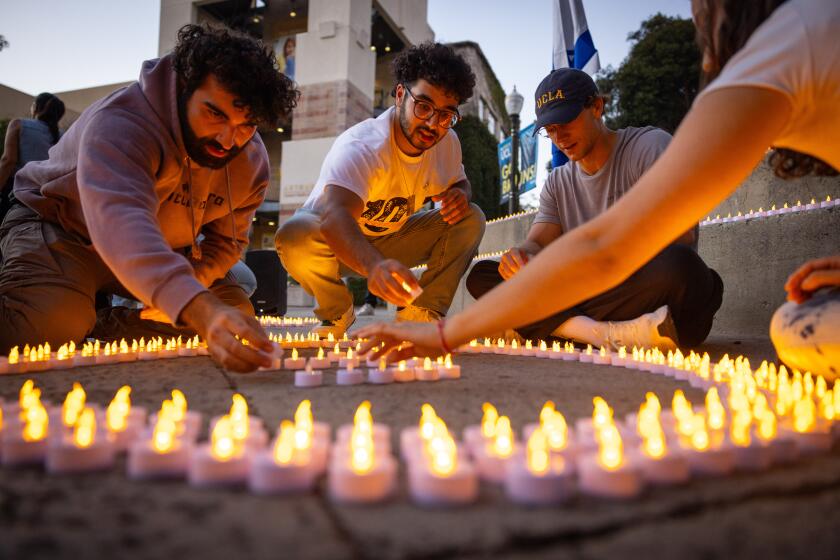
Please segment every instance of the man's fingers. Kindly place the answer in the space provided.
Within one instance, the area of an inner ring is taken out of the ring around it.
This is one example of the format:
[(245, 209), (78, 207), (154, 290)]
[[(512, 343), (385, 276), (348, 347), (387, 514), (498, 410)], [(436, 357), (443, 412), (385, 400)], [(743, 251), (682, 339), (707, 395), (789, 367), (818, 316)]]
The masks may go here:
[(403, 285), (404, 282), (411, 290), (415, 290), (419, 288), (419, 284), (413, 273), (406, 269), (405, 271), (401, 270), (397, 270), (391, 271), (391, 277), (395, 279), (399, 284), (400, 288), (406, 291)]
[(801, 283), (801, 289), (810, 292), (815, 291), (823, 287), (840, 285), (840, 270), (830, 269), (821, 269), (819, 270), (814, 270), (803, 279)]
[(234, 323), (237, 329), (236, 334), (249, 341), (249, 343), (267, 352), (273, 352), (273, 345), (260, 324), (255, 318), (242, 314), (235, 319), (236, 323)]
[[(251, 340), (238, 331), (237, 327), (242, 327), (233, 320), (229, 320), (223, 324), (223, 328), (219, 343), (222, 349), (226, 350), (231, 357), (246, 363), (249, 367), (244, 371), (250, 371), (260, 366), (266, 367), (270, 366), (270, 357), (256, 347), (251, 345)], [(242, 342), (241, 338), (245, 338), (250, 344), (246, 346)], [(241, 339), (237, 340), (233, 335), (235, 334), (239, 335)]]

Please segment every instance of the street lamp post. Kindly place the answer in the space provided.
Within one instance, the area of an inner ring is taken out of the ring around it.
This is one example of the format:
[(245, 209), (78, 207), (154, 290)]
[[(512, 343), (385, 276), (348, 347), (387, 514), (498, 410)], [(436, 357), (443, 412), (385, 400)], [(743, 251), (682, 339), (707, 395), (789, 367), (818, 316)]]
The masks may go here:
[(520, 114), (523, 106), (524, 98), (518, 91), (514, 85), (513, 91), (505, 97), (505, 107), (511, 119), (512, 130), (511, 145), (512, 154), (511, 157), (511, 191), (508, 205), (509, 213), (512, 214), (519, 212), (519, 141)]

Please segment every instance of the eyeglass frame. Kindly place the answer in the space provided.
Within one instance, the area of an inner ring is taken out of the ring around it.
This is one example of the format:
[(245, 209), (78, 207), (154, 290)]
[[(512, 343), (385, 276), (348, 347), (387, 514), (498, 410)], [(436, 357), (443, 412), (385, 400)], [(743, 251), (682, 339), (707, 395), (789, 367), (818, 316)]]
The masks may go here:
[[(415, 117), (424, 121), (430, 120), (432, 116), (437, 115), (437, 121), (438, 125), (445, 129), (452, 129), (462, 118), (460, 114), (457, 110), (453, 111), (446, 109), (438, 109), (433, 103), (417, 98), (411, 91), (409, 86), (405, 83), (401, 83), (402, 86), (414, 102), (414, 107), (413, 112)], [(430, 106), (432, 113), (425, 117), (425, 118), (417, 113), (418, 104), (424, 104)], [(442, 119), (443, 113), (450, 113), (453, 115), (453, 119), (447, 120)], [(452, 122), (449, 126), (444, 125), (447, 122)]]

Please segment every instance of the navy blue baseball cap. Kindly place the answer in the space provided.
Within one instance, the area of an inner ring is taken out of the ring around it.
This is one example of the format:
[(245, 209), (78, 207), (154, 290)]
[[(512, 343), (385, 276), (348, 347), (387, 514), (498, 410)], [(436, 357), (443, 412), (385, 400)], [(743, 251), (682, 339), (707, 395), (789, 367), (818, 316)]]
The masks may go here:
[(597, 95), (598, 91), (596, 84), (589, 74), (580, 70), (568, 68), (562, 68), (553, 71), (540, 83), (535, 93), (536, 113), (537, 118), (535, 129), (535, 133), (545, 126), (553, 124), (565, 124), (575, 119), (583, 109), (585, 104), (592, 96)]

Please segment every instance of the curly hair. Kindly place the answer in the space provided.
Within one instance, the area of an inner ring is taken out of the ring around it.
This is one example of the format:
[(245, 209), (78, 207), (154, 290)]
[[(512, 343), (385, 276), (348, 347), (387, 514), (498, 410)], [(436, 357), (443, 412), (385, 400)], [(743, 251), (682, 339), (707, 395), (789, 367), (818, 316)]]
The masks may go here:
[[(703, 68), (700, 87), (704, 87), (718, 76), (727, 62), (745, 45), (752, 34), (785, 0), (755, 0), (751, 2), (744, 2), (740, 0), (702, 0), (696, 17), (697, 41), (701, 51), (709, 54), (709, 65)], [(825, 162), (807, 154), (788, 149), (774, 148), (769, 157), (768, 162), (777, 176), (784, 179), (815, 175), (832, 176), (839, 172)], [(720, 22), (715, 21), (714, 15), (718, 12), (716, 8), (720, 8)]]
[(282, 119), (288, 116), (297, 103), (300, 93), (293, 82), (280, 72), (273, 52), (265, 47), (262, 42), (249, 36), (227, 28), (204, 25), (188, 24), (179, 29), (173, 55), (173, 65), (178, 78), (180, 95), (188, 97), (212, 74), (236, 99), (235, 106), (248, 108), (249, 116), (260, 125), (273, 128)]
[(476, 81), (475, 76), (467, 62), (450, 47), (442, 44), (429, 41), (408, 48), (401, 52), (394, 60), (392, 64), (392, 71), (397, 83), (414, 84), (418, 79), (423, 79), (435, 86), (440, 87), (447, 93), (459, 99), (459, 104), (464, 102), (472, 96)]

